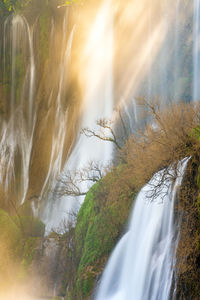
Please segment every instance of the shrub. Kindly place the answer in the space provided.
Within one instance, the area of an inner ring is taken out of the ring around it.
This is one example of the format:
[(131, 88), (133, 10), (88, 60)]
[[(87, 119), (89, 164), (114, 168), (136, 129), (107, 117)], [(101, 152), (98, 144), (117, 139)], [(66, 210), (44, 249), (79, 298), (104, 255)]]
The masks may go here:
[(179, 103), (181, 104), (171, 105), (163, 110), (150, 105), (150, 113), (152, 118), (152, 122), (146, 128), (144, 132), (140, 132), (130, 138), (126, 144), (123, 153), (123, 159), (126, 163), (128, 167), (130, 176), (134, 176), (137, 186), (139, 187), (143, 186), (152, 177), (154, 173), (163, 168), (165, 168), (173, 164), (176, 165), (177, 162), (185, 157), (192, 156), (199, 156), (200, 140), (193, 134), (194, 130), (200, 123), (200, 104), (187, 104)]

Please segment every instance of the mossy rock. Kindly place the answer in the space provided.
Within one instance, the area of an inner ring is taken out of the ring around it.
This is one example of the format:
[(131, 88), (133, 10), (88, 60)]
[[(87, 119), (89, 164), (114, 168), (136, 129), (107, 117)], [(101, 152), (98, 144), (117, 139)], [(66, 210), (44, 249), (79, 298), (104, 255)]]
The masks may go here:
[(27, 216), (23, 216), (17, 217), (19, 216), (14, 216), (13, 219), (19, 228), (21, 228), (22, 234), (23, 232), (24, 237), (43, 237), (45, 232), (45, 226), (43, 222), (40, 219), (32, 217)]
[(30, 276), (30, 268), (33, 261), (36, 255), (36, 250), (38, 246), (38, 241), (40, 241), (40, 238), (32, 237), (24, 241), (23, 250), (23, 252), (20, 265), (19, 266), (17, 277), (17, 279), (23, 282), (26, 279)]
[(23, 257), (22, 264), (26, 267), (30, 266), (31, 262), (32, 263), (35, 253), (36, 248), (37, 246), (38, 238), (34, 238), (36, 237), (33, 238), (29, 238), (25, 243)]
[(90, 296), (94, 287), (96, 280), (100, 275), (105, 265), (105, 263), (113, 248), (123, 232), (123, 229), (126, 222), (134, 199), (135, 193), (132, 188), (122, 182), (122, 187), (118, 190), (119, 183), (121, 175), (124, 171), (124, 167), (122, 166), (115, 170), (115, 172), (111, 172), (108, 174), (91, 188), (87, 194), (84, 202), (77, 216), (77, 222), (75, 230), (76, 256), (78, 262), (77, 275), (76, 273), (75, 291), (76, 299), (85, 299)]

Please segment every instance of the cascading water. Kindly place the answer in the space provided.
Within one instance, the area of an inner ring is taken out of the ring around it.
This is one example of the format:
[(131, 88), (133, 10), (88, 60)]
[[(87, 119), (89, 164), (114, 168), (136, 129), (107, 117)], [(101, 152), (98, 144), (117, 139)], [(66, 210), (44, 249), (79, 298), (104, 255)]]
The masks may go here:
[[(138, 43), (129, 41), (128, 47), (134, 54), (134, 47), (135, 43), (140, 47), (144, 44), (147, 51), (145, 65), (138, 73), (138, 63), (140, 53), (136, 53), (135, 57), (138, 57), (138, 61), (134, 62), (134, 58), (131, 57), (128, 61), (126, 69), (133, 65), (130, 76), (126, 79), (123, 89), (125, 92), (133, 77), (135, 81), (130, 85), (132, 89), (131, 95), (127, 97), (122, 97), (121, 101), (126, 103), (124, 106), (124, 117), (130, 120), (128, 126), (133, 129), (133, 132), (139, 127), (146, 122), (145, 111), (142, 107), (141, 103), (143, 99), (148, 102), (157, 101), (155, 102), (164, 107), (169, 103), (173, 103), (183, 101), (189, 102), (194, 100), (194, 90), (198, 89), (199, 71), (199, 35), (198, 31), (199, 23), (198, 15), (199, 7), (199, 1), (195, 1), (183, 4), (180, 0), (176, 0), (173, 4), (168, 1), (162, 1), (156, 8), (156, 1), (151, 0), (147, 2), (142, 17), (143, 22), (141, 26), (138, 19), (133, 30), (138, 27), (138, 32), (144, 23), (147, 25), (142, 35), (146, 37), (145, 41)], [(154, 34), (158, 30), (160, 30), (159, 35), (152, 44), (151, 44)], [(124, 70), (121, 75), (119, 85), (123, 78), (126, 74)], [(131, 113), (137, 106), (137, 113)], [(131, 116), (131, 120), (127, 113), (127, 107)], [(152, 46), (148, 48), (148, 43)], [(145, 21), (145, 12), (147, 16)], [(135, 24), (133, 20), (131, 24)], [(139, 80), (139, 88), (137, 83)]]
[(193, 17), (194, 21), (193, 28), (193, 41), (194, 45), (193, 46), (193, 99), (194, 101), (198, 101), (200, 98), (200, 1), (198, 0), (194, 0), (194, 8)]
[[(167, 87), (168, 85), (168, 77), (169, 55), (168, 57), (169, 49), (168, 38), (165, 38), (159, 54), (159, 57), (158, 62), (159, 68), (158, 73), (159, 71), (158, 77), (159, 75), (158, 81), (159, 79), (158, 86), (158, 90), (159, 98), (162, 104), (166, 104), (169, 99), (169, 92)], [(169, 18), (168, 13), (169, 15), (169, 10), (168, 8), (169, 2), (165, 0), (166, 1), (162, 1), (161, 8), (162, 19), (163, 19), (165, 31), (166, 36), (168, 37), (169, 31)]]
[[(168, 169), (167, 175), (164, 175), (165, 169), (155, 174), (148, 184), (144, 186), (136, 198), (134, 208), (132, 213), (129, 227), (127, 232), (118, 243), (108, 263), (101, 280), (99, 290), (95, 299), (98, 300), (128, 300), (132, 299), (137, 300), (166, 300), (170, 299), (171, 288), (173, 279), (174, 270), (173, 266), (177, 242), (174, 213), (174, 209), (177, 192), (181, 184), (185, 169), (186, 169), (188, 159), (185, 159), (177, 165), (176, 180), (173, 180), (174, 172), (172, 169)], [(161, 178), (163, 181), (154, 194), (154, 190), (161, 182)]]
[[(104, 118), (111, 119), (113, 110), (113, 87), (112, 68), (113, 46), (113, 26), (112, 15), (110, 14), (109, 1), (106, 2), (100, 10), (93, 25), (88, 41), (82, 55), (83, 55), (82, 69), (85, 73), (80, 75), (84, 78), (83, 89), (82, 112), (80, 128), (96, 128), (96, 121)], [(95, 138), (88, 139), (85, 135), (79, 135), (76, 144), (64, 168), (63, 175), (61, 173), (60, 177), (64, 176), (65, 172), (72, 172), (78, 169), (84, 168), (89, 161), (101, 162), (102, 165), (106, 165), (110, 161), (112, 154), (112, 143), (106, 143)], [(44, 213), (42, 217), (47, 226), (47, 232), (52, 228), (58, 228), (62, 221), (67, 219), (67, 213), (77, 209), (83, 200), (83, 197), (79, 197), (79, 201), (73, 197), (69, 196), (65, 196), (61, 197), (58, 195), (55, 202), (55, 193), (50, 193)], [(84, 183), (80, 183), (80, 190), (87, 191), (89, 188), (88, 184)], [(62, 189), (62, 183), (58, 182), (56, 189)]]
[(175, 19), (175, 23), (174, 42), (174, 72), (173, 76), (174, 80), (174, 99), (180, 100), (178, 99), (179, 95), (179, 88), (178, 83), (180, 64), (179, 56), (180, 50), (180, 26), (180, 18), (181, 4), (180, 0), (179, 0), (176, 2)]
[[(36, 42), (37, 38), (42, 36), (40, 17), (35, 16), (35, 25), (29, 25), (25, 17), (17, 15), (9, 16), (6, 20), (2, 29), (3, 33), (2, 57), (3, 65), (3, 83), (10, 88), (6, 101), (6, 117), (1, 120), (0, 160), (2, 168), (0, 176), (1, 182), (5, 187), (5, 194), (15, 186), (19, 190), (15, 193), (20, 203), (34, 198), (33, 207), (35, 213), (51, 226), (56, 227), (67, 211), (77, 202), (69, 197), (60, 199), (50, 192), (55, 188), (57, 178), (64, 168), (64, 173), (84, 166), (88, 160), (100, 160), (103, 164), (110, 160), (112, 149), (111, 144), (99, 141), (94, 138), (89, 139), (77, 133), (82, 126), (96, 129), (96, 120), (102, 118), (111, 118), (113, 109), (121, 98), (125, 100), (123, 116), (130, 132), (134, 132), (136, 127), (141, 127), (140, 116), (144, 111), (137, 102), (137, 96), (146, 97), (150, 100), (156, 96), (167, 104), (169, 98), (177, 102), (179, 98), (190, 101), (192, 97), (188, 87), (193, 85), (198, 87), (198, 51), (192, 51), (191, 33), (186, 31), (192, 18), (194, 27), (194, 49), (198, 49), (198, 30), (199, 1), (194, 0), (194, 12), (192, 16), (185, 4), (180, 6), (180, 0), (175, 0), (176, 8), (175, 13), (170, 0), (162, 2), (156, 0), (128, 1), (126, 7), (117, 1), (103, 1), (95, 20), (90, 23), (86, 31), (88, 35), (78, 54), (81, 58), (78, 72), (75, 77), (80, 77), (82, 94), (77, 105), (70, 102), (66, 95), (67, 85), (71, 78), (70, 65), (75, 65), (73, 47), (74, 40), (79, 39), (80, 23), (79, 17), (76, 18), (77, 26), (71, 20), (71, 8), (67, 8), (61, 15), (61, 9), (53, 13), (49, 22), (49, 31), (44, 39), (49, 36), (49, 52), (44, 53), (47, 57), (45, 64), (41, 57), (40, 48), (44, 50), (48, 48), (44, 41)], [(187, 58), (193, 54), (194, 76), (192, 83), (189, 66), (193, 63)], [(74, 105), (73, 109), (78, 111), (76, 118), (71, 118), (70, 108)], [(39, 158), (43, 148), (48, 149), (46, 157)], [(52, 78), (45, 70), (51, 71), (51, 67), (55, 74)], [(66, 147), (66, 141), (71, 134), (71, 144)], [(41, 170), (40, 184), (35, 178)], [(43, 160), (40, 167), (34, 167)], [(182, 41), (186, 39), (187, 48)], [(113, 93), (113, 81), (116, 85)], [(76, 81), (75, 89), (79, 89)], [(122, 43), (117, 43), (117, 37)], [(173, 31), (171, 24), (175, 26)], [(60, 34), (62, 38), (56, 38)], [(34, 23), (31, 19), (30, 24)]]
[[(1, 171), (0, 182), (5, 185), (5, 191), (9, 194), (11, 185), (17, 186), (18, 194), (18, 201), (22, 203), (24, 202), (28, 189), (29, 179), (29, 168), (32, 148), (33, 136), (36, 118), (33, 101), (34, 97), (35, 77), (35, 66), (31, 30), (25, 18), (16, 14), (15, 16), (6, 18), (4, 25), (4, 41), (3, 45), (4, 51), (3, 55), (4, 69), (3, 79), (6, 84), (10, 79), (11, 90), (10, 95), (8, 100), (7, 111), (8, 116), (7, 120), (3, 120), (1, 125), (0, 140), (0, 163), (2, 167)], [(16, 153), (18, 153), (17, 160), (20, 161), (19, 173), (16, 177), (16, 168), (15, 164), (16, 158)], [(7, 51), (9, 47), (11, 51)]]
[[(36, 81), (36, 72), (41, 68), (37, 64), (41, 59), (35, 51), (36, 46), (34, 38), (38, 35), (40, 23), (37, 18), (35, 25), (30, 27), (25, 17), (18, 15), (9, 16), (4, 23), (3, 63), (4, 69), (3, 75), (4, 83), (10, 85), (10, 90), (7, 94), (9, 99), (7, 110), (8, 118), (2, 121), (1, 130), (1, 183), (6, 194), (10, 193), (14, 190), (17, 197), (17, 203), (23, 204), (25, 200), (31, 200), (34, 214), (41, 217), (45, 222), (48, 228), (57, 227), (63, 218), (67, 218), (66, 212), (77, 206), (77, 201), (68, 197), (55, 200), (55, 196), (52, 192), (56, 185), (58, 176), (62, 171), (64, 162), (66, 158), (66, 152), (71, 153), (64, 170), (74, 170), (82, 167), (90, 160), (97, 160), (106, 163), (111, 159), (112, 144), (102, 142), (77, 135), (77, 129), (73, 128), (69, 123), (71, 119), (69, 106), (65, 104), (66, 98), (66, 86), (70, 78), (69, 67), (71, 63), (71, 50), (76, 29), (76, 25), (69, 26), (69, 9), (64, 14), (61, 36), (61, 48), (58, 52), (59, 61), (56, 67), (52, 65), (56, 69), (55, 82), (50, 88), (44, 91), (50, 95), (42, 102), (47, 101), (45, 108), (46, 112), (41, 122), (41, 111), (37, 111), (38, 103), (41, 108), (40, 97), (40, 87)], [(85, 78), (82, 87), (81, 116), (75, 119), (79, 123), (78, 127), (88, 127), (92, 128), (96, 126), (96, 120), (103, 118), (111, 119), (113, 110), (112, 71), (113, 41), (113, 23), (108, 2), (99, 11), (86, 46), (83, 50), (81, 63), (82, 67), (80, 77)], [(48, 128), (49, 121), (51, 125), (49, 148), (49, 158), (48, 165), (41, 180), (41, 189), (34, 192), (34, 165), (38, 163), (34, 156), (40, 148), (36, 140), (41, 138), (42, 132)], [(50, 57), (54, 58), (56, 51), (56, 43), (60, 41), (57, 35), (58, 26), (52, 17), (50, 24)], [(67, 138), (73, 133), (68, 130), (69, 126), (74, 130), (74, 135), (68, 150), (65, 149)], [(74, 140), (77, 144), (73, 150)], [(18, 191), (21, 184), (21, 192)], [(15, 187), (11, 188), (14, 182)], [(89, 188), (84, 185), (84, 189)]]
[[(0, 110), (5, 105), (0, 123), (0, 198), (20, 204), (31, 202), (34, 213), (45, 222), (47, 232), (60, 226), (63, 219), (68, 219), (67, 213), (78, 208), (84, 199), (57, 195), (53, 191), (62, 188), (62, 182), (57, 182), (58, 176), (65, 181), (65, 173), (84, 167), (89, 160), (100, 161), (102, 166), (112, 159), (112, 144), (79, 134), (80, 129), (87, 127), (96, 131), (96, 120), (103, 118), (111, 119), (113, 111), (122, 98), (124, 102), (122, 115), (130, 133), (143, 126), (148, 119), (145, 115), (142, 126), (141, 116), (145, 110), (137, 99), (140, 97), (150, 100), (157, 96), (160, 104), (182, 100), (187, 101), (197, 101), (200, 97), (200, 54), (199, 47), (200, 21), (200, 0), (193, 0), (192, 4), (176, 0), (173, 6), (170, 0), (155, 0), (127, 1), (126, 5), (121, 1), (103, 1), (94, 22), (85, 27), (86, 42), (82, 46), (82, 33), (80, 27), (85, 23), (80, 21), (79, 8), (58, 9), (52, 7), (33, 16), (27, 11), (25, 16), (13, 14), (7, 18), (2, 29), (3, 43), (0, 47), (2, 62), (2, 82), (0, 82)], [(174, 184), (167, 176), (158, 194), (152, 199), (149, 190), (159, 179), (164, 171), (157, 173), (138, 195), (134, 208), (129, 229), (117, 246), (104, 273), (96, 300), (169, 300), (173, 278), (173, 266), (177, 240), (174, 216), (175, 197), (187, 163), (185, 159), (178, 167), (179, 175)], [(74, 86), (70, 86), (69, 82), (74, 80), (71, 71), (76, 63), (74, 59), (78, 61)], [(86, 191), (92, 186), (81, 182), (79, 188)], [(74, 49), (80, 42), (81, 47), (77, 53)], [(73, 19), (73, 9), (76, 13), (76, 26)], [(82, 96), (71, 97), (74, 91)], [(88, 19), (96, 8), (88, 13)], [(71, 111), (78, 111), (71, 117)], [(57, 288), (55, 284), (55, 297)]]
[[(48, 189), (53, 187), (56, 181), (56, 177), (62, 170), (62, 163), (64, 147), (64, 144), (66, 136), (66, 129), (65, 127), (67, 123), (68, 115), (68, 111), (63, 111), (62, 106), (61, 100), (64, 87), (64, 83), (67, 79), (66, 69), (68, 71), (68, 66), (70, 59), (72, 42), (75, 29), (75, 25), (70, 34), (68, 42), (66, 42), (66, 38), (65, 34), (63, 35), (62, 48), (62, 54), (60, 62), (60, 72), (59, 85), (57, 97), (56, 102), (56, 110), (53, 131), (54, 129), (53, 136), (51, 154), (48, 172), (41, 191), (40, 196), (40, 200), (47, 195), (44, 194), (46, 191), (48, 195)], [(46, 222), (46, 216), (49, 212), (48, 213), (49, 202), (47, 202), (47, 208), (44, 208), (43, 218)], [(65, 33), (66, 20), (65, 16), (63, 24), (63, 29)], [(53, 91), (52, 91), (49, 97), (49, 102), (51, 102), (52, 95)], [(52, 220), (53, 224), (55, 222)]]

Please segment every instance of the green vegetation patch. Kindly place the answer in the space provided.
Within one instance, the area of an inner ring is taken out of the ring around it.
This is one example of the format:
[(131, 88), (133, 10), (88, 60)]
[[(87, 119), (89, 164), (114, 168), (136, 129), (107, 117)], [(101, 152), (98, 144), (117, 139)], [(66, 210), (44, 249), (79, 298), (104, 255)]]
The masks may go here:
[(12, 218), (20, 229), (21, 227), (22, 234), (23, 232), (24, 237), (43, 237), (45, 232), (45, 226), (43, 222), (40, 219), (32, 217), (26, 216), (16, 216)]
[(12, 219), (7, 212), (1, 209), (0, 212), (0, 236), (1, 242), (4, 241), (2, 242), (6, 241), (6, 243), (7, 247), (12, 249), (14, 250), (18, 242), (21, 238), (21, 232), (19, 228)]
[(18, 13), (24, 9), (32, 0), (1, 0), (0, 5), (0, 7), (4, 10), (6, 10), (10, 12), (15, 11), (13, 12), (18, 12)]
[(32, 262), (34, 257), (36, 247), (37, 247), (38, 238), (29, 238), (25, 243), (23, 256), (22, 265), (26, 268), (28, 268)]
[(135, 194), (133, 186), (128, 186), (129, 182), (128, 180), (125, 185), (121, 179), (126, 168), (125, 164), (115, 169), (99, 182), (97, 183), (90, 189), (80, 210), (77, 219), (77, 224), (75, 230), (76, 252), (78, 262), (79, 262), (77, 271), (76, 290), (77, 299), (84, 299), (90, 295), (94, 287), (97, 278), (102, 272), (106, 261), (117, 241), (121, 236), (131, 208)]

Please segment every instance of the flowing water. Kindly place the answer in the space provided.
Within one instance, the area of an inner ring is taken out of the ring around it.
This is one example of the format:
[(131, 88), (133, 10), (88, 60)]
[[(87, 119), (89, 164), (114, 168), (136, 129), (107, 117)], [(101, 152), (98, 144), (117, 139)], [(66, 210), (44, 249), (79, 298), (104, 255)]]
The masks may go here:
[[(53, 130), (53, 135), (51, 153), (48, 171), (40, 195), (40, 202), (44, 197), (49, 199), (45, 202), (45, 206), (40, 214), (45, 223), (51, 222), (52, 225), (56, 226), (60, 225), (56, 221), (52, 214), (56, 212), (53, 210), (49, 196), (49, 189), (53, 189), (55, 184), (57, 175), (61, 173), (62, 169), (62, 164), (65, 141), (67, 130), (66, 126), (68, 121), (68, 110), (63, 111), (61, 102), (63, 90), (65, 85), (64, 82), (67, 81), (67, 72), (70, 59), (72, 42), (75, 29), (75, 24), (70, 34), (69, 39), (67, 44), (66, 41), (66, 36), (63, 34), (62, 48), (63, 56), (60, 61), (60, 74), (59, 85), (56, 102), (56, 109)], [(66, 20), (64, 19), (63, 28), (65, 32)], [(49, 101), (51, 102), (52, 92), (51, 92)], [(64, 211), (63, 208), (58, 208), (62, 211)], [(62, 216), (57, 213), (59, 215), (59, 219)], [(38, 213), (36, 211), (36, 216)], [(49, 213), (51, 215), (48, 217)]]
[[(51, 15), (45, 32), (39, 15), (31, 18), (15, 14), (11, 15), (5, 19), (1, 29), (0, 54), (0, 143), (0, 195), (4, 202), (17, 207), (25, 203), (31, 203), (33, 212), (45, 222), (48, 233), (52, 228), (58, 228), (64, 220), (68, 220), (68, 214), (74, 210), (78, 210), (84, 198), (55, 194), (56, 190), (65, 188), (63, 182), (67, 173), (85, 167), (89, 161), (97, 161), (103, 166), (112, 161), (114, 150), (112, 143), (101, 141), (95, 138), (88, 138), (80, 133), (81, 128), (89, 128), (97, 131), (96, 121), (101, 118), (112, 119), (120, 112), (127, 132), (131, 133), (144, 126), (148, 119), (145, 109), (140, 102), (140, 98), (150, 101), (155, 98), (161, 106), (170, 102), (187, 101), (197, 101), (200, 97), (200, 0), (187, 1), (155, 0), (127, 1), (126, 5), (117, 0), (103, 1), (98, 9), (90, 9), (82, 22), (80, 8), (67, 8), (63, 13), (57, 9)], [(187, 162), (186, 160), (179, 164), (179, 175), (174, 184), (168, 177), (155, 199), (150, 199), (149, 187), (157, 182), (164, 171), (157, 173), (138, 195), (131, 218), (129, 229), (115, 249), (105, 270), (97, 296), (97, 300), (142, 300), (154, 299), (165, 300), (170, 299), (170, 291), (174, 273), (173, 266), (177, 241), (174, 208), (176, 196)], [(79, 183), (79, 190), (86, 192), (92, 183)]]
[(176, 234), (176, 228), (177, 224), (174, 215), (174, 206), (176, 202), (176, 196), (181, 184), (185, 169), (187, 165), (187, 158), (177, 166), (177, 175), (175, 183), (172, 178), (174, 175), (173, 169), (169, 170), (168, 175), (164, 176), (164, 180), (156, 193), (153, 192), (154, 188), (161, 182), (165, 169), (155, 174), (148, 184), (144, 186), (137, 196), (131, 217), (129, 227), (127, 232), (118, 243), (106, 267), (101, 280), (99, 290), (95, 299), (98, 300), (127, 300), (131, 299), (138, 300), (166, 300), (170, 299), (171, 288), (174, 272), (173, 266), (178, 237)]
[[(182, 5), (180, 0), (176, 0), (173, 6), (170, 0), (161, 2), (157, 0), (128, 1), (126, 7), (116, 0), (103, 2), (90, 19), (90, 14), (86, 15), (83, 24), (78, 11), (74, 22), (73, 11), (68, 8), (61, 14), (58, 9), (51, 17), (48, 26), (49, 50), (44, 54), (48, 57), (44, 65), (41, 59), (40, 49), (44, 49), (43, 41), (38, 45), (36, 41), (43, 31), (39, 29), (41, 21), (37, 15), (34, 22), (21, 15), (8, 16), (2, 27), (3, 43), (1, 49), (3, 81), (6, 88), (4, 115), (1, 119), (0, 132), (0, 163), (2, 167), (0, 174), (1, 191), (8, 199), (12, 194), (20, 204), (31, 199), (34, 213), (42, 218), (48, 228), (57, 227), (69, 210), (79, 207), (84, 198), (76, 200), (72, 197), (58, 197), (54, 192), (60, 184), (56, 179), (63, 178), (67, 172), (82, 168), (90, 160), (100, 161), (103, 166), (111, 160), (113, 148), (111, 143), (102, 142), (94, 138), (87, 138), (79, 133), (84, 126), (96, 130), (96, 120), (102, 118), (111, 118), (119, 103), (128, 132), (133, 132), (139, 127), (143, 126), (147, 119), (142, 117), (144, 110), (138, 101), (139, 96), (150, 100), (156, 97), (162, 105), (180, 100), (189, 101), (198, 100), (199, 72), (199, 1), (195, 0), (191, 3)], [(76, 88), (80, 93), (79, 99), (67, 100), (76, 63), (79, 69), (75, 71)], [(86, 191), (91, 185), (82, 184), (81, 189)], [(78, 48), (78, 39), (85, 42)], [(82, 26), (84, 34), (80, 35)]]
[[(83, 109), (81, 120), (80, 128), (97, 128), (96, 121), (100, 119), (111, 119), (113, 110), (113, 88), (112, 67), (113, 45), (113, 27), (112, 14), (110, 14), (109, 1), (100, 9), (88, 37), (87, 47), (83, 51), (83, 58), (82, 67), (84, 71), (81, 76), (84, 78), (83, 99), (82, 101)], [(106, 143), (95, 138), (87, 138), (84, 134), (77, 137), (76, 144), (64, 168), (63, 174), (59, 175), (64, 179), (67, 172), (73, 172), (73, 171), (87, 166), (87, 163), (92, 161), (101, 162), (102, 165), (106, 165), (110, 162), (112, 155), (112, 143)], [(60, 223), (66, 218), (68, 212), (75, 210), (79, 207), (83, 200), (83, 197), (79, 197), (78, 200), (71, 196), (62, 196), (50, 193), (44, 213), (42, 217), (47, 225), (47, 231), (53, 227), (59, 227)], [(79, 183), (79, 187), (81, 191), (87, 191), (92, 184), (84, 183)], [(55, 188), (56, 189), (62, 190), (62, 183), (58, 182)]]
[(194, 8), (193, 18), (194, 22), (193, 27), (193, 44), (194, 42), (193, 51), (193, 69), (194, 67), (193, 76), (193, 100), (196, 101), (200, 99), (200, 54), (200, 9), (200, 1), (198, 0), (194, 0)]
[[(31, 156), (33, 138), (36, 116), (34, 109), (34, 95), (35, 73), (35, 66), (32, 39), (32, 34), (26, 19), (21, 16), (18, 15), (7, 18), (4, 24), (4, 51), (3, 55), (4, 69), (4, 80), (9, 81), (9, 66), (10, 68), (10, 82), (11, 90), (9, 98), (7, 100), (7, 112), (8, 116), (7, 120), (3, 120), (1, 124), (0, 138), (0, 160), (1, 170), (0, 179), (1, 183), (4, 183), (6, 193), (9, 193), (11, 185), (13, 184), (18, 186), (18, 199), (20, 203), (24, 202), (26, 197), (29, 181), (29, 168)], [(15, 168), (16, 152), (18, 152), (18, 169), (19, 175)], [(10, 52), (10, 56), (6, 54)]]

